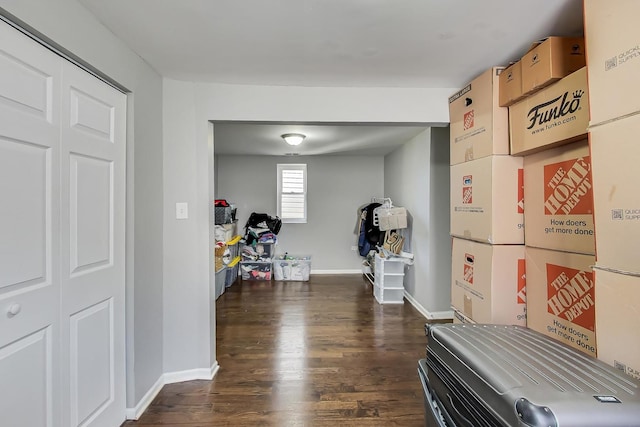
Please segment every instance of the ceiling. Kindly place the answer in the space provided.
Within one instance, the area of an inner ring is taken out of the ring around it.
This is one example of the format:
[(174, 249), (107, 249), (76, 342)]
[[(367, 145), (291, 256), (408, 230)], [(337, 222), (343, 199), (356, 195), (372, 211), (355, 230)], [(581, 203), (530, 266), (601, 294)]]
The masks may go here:
[[(295, 154), (294, 155), (361, 155), (384, 156), (423, 131), (425, 127), (411, 126), (355, 125), (341, 124), (337, 125), (319, 124), (314, 125), (286, 124), (226, 123), (214, 123), (214, 141), (215, 153), (219, 155), (275, 155), (279, 156)], [(287, 133), (301, 133), (307, 137), (300, 145), (294, 147), (286, 144), (280, 136)]]
[[(393, 87), (444, 88), (459, 87), (489, 67), (507, 63), (522, 56), (532, 41), (551, 35), (582, 35), (582, 0), (214, 0), (78, 0), (115, 34), (163, 76), (179, 80), (251, 85), (281, 85), (323, 87)], [(371, 154), (384, 154), (397, 146), (399, 140), (416, 134), (421, 129), (410, 126), (354, 126), (306, 125), (297, 127), (309, 136), (297, 150), (300, 154), (357, 153), (366, 146)], [(216, 126), (216, 153), (235, 154), (284, 154), (288, 149), (279, 138), (280, 134), (297, 130), (283, 124), (226, 123)]]

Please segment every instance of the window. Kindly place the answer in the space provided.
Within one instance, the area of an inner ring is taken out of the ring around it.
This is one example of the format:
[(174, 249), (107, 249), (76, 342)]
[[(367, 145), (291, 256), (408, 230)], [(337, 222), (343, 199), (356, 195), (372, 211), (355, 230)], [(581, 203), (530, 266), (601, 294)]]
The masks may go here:
[(284, 223), (307, 223), (307, 199), (306, 164), (277, 164), (278, 180), (278, 187), (277, 214)]

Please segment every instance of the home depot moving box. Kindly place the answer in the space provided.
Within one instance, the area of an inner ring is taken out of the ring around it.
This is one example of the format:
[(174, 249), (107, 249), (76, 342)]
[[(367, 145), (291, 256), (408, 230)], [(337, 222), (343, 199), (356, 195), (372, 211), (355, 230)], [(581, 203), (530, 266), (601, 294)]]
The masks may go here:
[(640, 192), (638, 188), (640, 181), (640, 145), (638, 141), (638, 133), (640, 129), (640, 114), (591, 128), (589, 136), (590, 140), (593, 186), (596, 253), (596, 261), (598, 266), (630, 273), (640, 274)]
[(522, 158), (510, 156), (491, 156), (455, 165), (450, 167), (451, 235), (458, 237), (495, 244), (524, 244), (523, 211), (523, 185)]
[(592, 356), (596, 356), (595, 315), (596, 295), (594, 289), (593, 273), (591, 267), (594, 261), (593, 256), (526, 247), (527, 313), (527, 326), (567, 344)]
[(452, 307), (453, 315), (453, 319), (452, 323), (455, 324), (476, 324), (473, 320), (466, 316), (454, 307)]
[(576, 71), (586, 65), (584, 43), (583, 37), (548, 37), (540, 43), (531, 48), (521, 59), (522, 89), (522, 94), (531, 94)]
[(524, 155), (585, 138), (589, 121), (589, 100), (586, 68), (582, 68), (543, 90), (509, 107), (510, 134), (511, 154)]
[(503, 107), (507, 107), (518, 101), (524, 97), (524, 94), (522, 93), (521, 62), (517, 61), (506, 68), (499, 76), (499, 106)]
[(523, 245), (491, 245), (462, 239), (454, 238), (452, 252), (452, 288), (451, 301), (452, 307), (476, 323), (510, 324), (526, 326), (525, 249)]
[(640, 380), (640, 329), (637, 321), (640, 310), (640, 277), (626, 275), (595, 269), (595, 291), (597, 300), (596, 311), (596, 334), (598, 345), (598, 358)]
[(638, 80), (640, 73), (640, 26), (636, 20), (640, 13), (640, 3), (636, 0), (618, 0), (612, 1), (584, 0), (585, 35), (588, 52), (587, 56), (589, 87), (591, 102), (591, 123), (595, 124), (626, 115), (640, 110), (640, 98), (637, 94)]
[(595, 253), (593, 209), (593, 186), (588, 142), (585, 140), (524, 157), (524, 181), (526, 201), (525, 218), (525, 244), (528, 246), (594, 255)]
[(498, 77), (503, 68), (495, 67), (488, 70), (473, 80), (464, 88), (449, 98), (450, 126), (450, 164), (452, 165), (496, 154), (509, 154), (508, 113), (507, 109), (498, 106), (498, 96), (499, 88)]

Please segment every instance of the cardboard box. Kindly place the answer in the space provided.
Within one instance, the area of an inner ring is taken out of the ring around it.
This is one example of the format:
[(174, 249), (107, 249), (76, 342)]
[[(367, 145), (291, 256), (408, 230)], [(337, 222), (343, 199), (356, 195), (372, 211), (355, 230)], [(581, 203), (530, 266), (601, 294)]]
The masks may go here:
[(596, 334), (598, 345), (598, 358), (635, 378), (640, 380), (640, 330), (637, 326), (637, 318), (640, 311), (640, 277), (614, 273), (595, 269), (595, 291), (597, 299), (596, 312)]
[(531, 48), (521, 59), (522, 67), (522, 94), (531, 94), (578, 70), (586, 65), (584, 42), (583, 37), (549, 37), (540, 43)]
[(534, 247), (593, 255), (595, 254), (593, 208), (593, 186), (588, 141), (582, 141), (524, 157), (524, 178), (526, 209), (524, 214), (525, 232), (525, 245)]
[(453, 307), (452, 308), (453, 314), (453, 318), (452, 323), (455, 324), (473, 324), (477, 323), (475, 322)]
[(593, 256), (526, 247), (527, 313), (527, 326), (593, 356), (597, 354), (595, 327), (596, 296), (592, 268), (594, 260)]
[(519, 60), (505, 69), (499, 76), (499, 107), (507, 107), (520, 100), (525, 96), (522, 91), (522, 63)]
[(584, 0), (585, 35), (588, 52), (587, 59), (588, 68), (589, 90), (592, 101), (590, 106), (591, 116), (591, 124), (596, 124), (629, 114), (640, 110), (640, 96), (630, 96), (630, 92), (636, 92), (640, 70), (640, 28), (636, 20), (640, 10), (640, 3), (636, 0), (618, 0), (614, 1)]
[(452, 253), (452, 284), (451, 305), (465, 316), (477, 323), (516, 325), (526, 326), (525, 246), (521, 245), (491, 245), (462, 239), (454, 238)]
[(636, 115), (591, 128), (589, 137), (591, 153), (593, 185), (596, 254), (597, 265), (611, 269), (640, 274), (640, 192), (637, 185), (640, 180), (640, 171), (638, 164), (640, 157), (640, 144), (638, 144), (638, 131), (640, 127), (640, 115)]
[(511, 154), (523, 155), (586, 138), (587, 128), (589, 124), (589, 99), (586, 68), (583, 68), (543, 90), (509, 107), (510, 135)]
[(503, 68), (495, 67), (486, 71), (461, 90), (449, 98), (450, 126), (450, 164), (453, 165), (496, 154), (509, 154), (508, 109), (498, 106), (498, 100), (499, 88), (498, 77)]
[(523, 207), (523, 185), (522, 158), (510, 156), (490, 156), (484, 158), (452, 166), (450, 187), (451, 215), (451, 235), (462, 238), (494, 244), (524, 244)]

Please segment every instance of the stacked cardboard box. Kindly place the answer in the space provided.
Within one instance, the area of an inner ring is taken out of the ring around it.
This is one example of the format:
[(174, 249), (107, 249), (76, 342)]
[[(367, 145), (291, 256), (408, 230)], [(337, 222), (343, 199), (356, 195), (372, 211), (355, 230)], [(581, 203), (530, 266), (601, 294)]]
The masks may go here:
[(640, 128), (640, 98), (638, 94), (637, 77), (640, 73), (640, 29), (633, 20), (640, 11), (640, 2), (629, 0), (610, 2), (587, 0), (584, 3), (589, 89), (591, 95), (589, 140), (592, 159), (596, 244), (595, 291), (598, 301), (595, 312), (597, 326), (598, 358), (640, 379), (640, 332), (635, 325), (640, 306), (640, 194), (636, 184), (640, 179), (637, 163), (640, 158), (640, 147), (637, 142), (637, 135)]
[(585, 58), (584, 39), (580, 37), (549, 37), (543, 40), (535, 42), (522, 58), (510, 65), (500, 77), (500, 90), (499, 105), (503, 107), (509, 106), (528, 96), (533, 94), (585, 66)]
[[(583, 67), (511, 105), (509, 109), (511, 154), (524, 155), (524, 192), (526, 207), (524, 215), (524, 227), (527, 285), (527, 326), (553, 337), (589, 354), (596, 356), (595, 329), (595, 302), (592, 266), (595, 252), (593, 215), (593, 197), (589, 149), (586, 137), (589, 120), (589, 99), (586, 68)], [(550, 52), (549, 63), (559, 62), (552, 55), (571, 55), (570, 50)], [(571, 43), (581, 44), (572, 38)]]
[(450, 135), (451, 157), (451, 233), (453, 237), (452, 258), (452, 292), (451, 299), (456, 319), (470, 322), (526, 325), (526, 315), (524, 280), (522, 272), (524, 252), (522, 173), (522, 157), (509, 156), (508, 110), (498, 106), (498, 78), (503, 68), (492, 68), (481, 74), (449, 99), (451, 128)]

